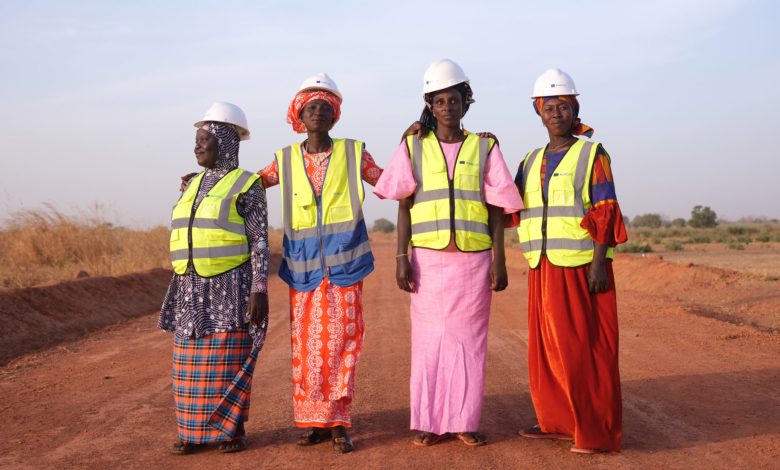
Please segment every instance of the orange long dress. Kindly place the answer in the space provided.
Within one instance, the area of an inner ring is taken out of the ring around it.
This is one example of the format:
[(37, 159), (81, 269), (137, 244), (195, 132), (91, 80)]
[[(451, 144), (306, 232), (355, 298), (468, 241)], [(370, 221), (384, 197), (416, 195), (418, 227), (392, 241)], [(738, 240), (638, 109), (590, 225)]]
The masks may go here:
[[(362, 293), (363, 280), (347, 287), (335, 286), (326, 276), (318, 287), (308, 293), (289, 287), (290, 303), (294, 421), (297, 427), (329, 427), (340, 426), (351, 427), (351, 404), (355, 390), (355, 370), (362, 348), (364, 329)], [(305, 168), (315, 193), (319, 196), (322, 190), (331, 150), (322, 153), (308, 154), (304, 148)], [(374, 186), (383, 171), (375, 163), (369, 153), (364, 150), (361, 171), (363, 180)], [(260, 172), (266, 188), (279, 184), (278, 168), (275, 160)]]
[[(587, 277), (590, 266), (568, 267), (555, 266), (543, 255), (537, 268), (528, 271), (529, 374), (530, 391), (538, 422), (543, 432), (573, 436), (575, 448), (609, 451), (620, 451), (622, 438), (622, 404), (618, 360), (618, 324), (615, 283), (611, 260), (605, 263), (609, 284), (607, 292), (589, 294)], [(613, 247), (627, 240), (625, 228), (615, 194), (609, 156), (600, 146), (594, 165), (590, 188), (593, 205), (580, 224), (589, 232), (594, 241)], [(553, 172), (563, 154), (545, 155), (541, 169), (543, 181), (547, 166)], [(519, 174), (516, 183), (523, 181)]]

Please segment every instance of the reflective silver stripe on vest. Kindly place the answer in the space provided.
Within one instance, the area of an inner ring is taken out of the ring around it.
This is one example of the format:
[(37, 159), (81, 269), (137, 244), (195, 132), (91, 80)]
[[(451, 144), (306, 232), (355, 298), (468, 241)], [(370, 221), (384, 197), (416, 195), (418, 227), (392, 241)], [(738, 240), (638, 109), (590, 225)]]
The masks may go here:
[(442, 219), (431, 221), (422, 222), (416, 223), (411, 224), (411, 232), (413, 235), (418, 234), (429, 232), (433, 232), (437, 231), (439, 226), (445, 227), (449, 227), (450, 221), (447, 217), (447, 219)]
[[(439, 220), (416, 223), (411, 225), (411, 232), (413, 235), (437, 231), (439, 227), (449, 227), (450, 223), (450, 219), (439, 219)], [(455, 219), (455, 230), (467, 231), (489, 235), (490, 235), (489, 225), (478, 222)]]
[[(446, 189), (441, 189), (422, 191), (415, 195), (415, 203), (423, 202), (442, 199), (449, 200), (449, 190), (445, 188)], [(482, 201), (482, 192), (477, 190), (465, 190), (456, 188), (454, 191), (454, 195), (456, 199), (475, 201)]]
[(313, 259), (309, 259), (301, 261), (295, 260), (285, 256), (283, 258), (287, 266), (291, 271), (301, 273), (305, 273), (311, 271), (316, 270), (321, 268), (321, 262), (319, 257)]
[(367, 240), (351, 250), (333, 254), (326, 257), (326, 264), (329, 266), (335, 266), (347, 263), (354, 260), (363, 255), (371, 252), (370, 244), (368, 240)]
[(525, 163), (523, 167), (522, 188), (524, 192), (527, 191), (527, 182), (530, 169), (533, 167), (535, 160), (542, 151), (544, 149), (536, 149), (530, 154)]
[[(548, 250), (564, 250), (587, 251), (594, 249), (593, 239), (587, 239), (580, 240), (572, 239), (562, 239), (556, 238), (554, 239), (547, 239), (545, 248)], [(540, 239), (520, 243), (523, 253), (528, 253), (534, 251), (541, 251), (543, 246), (543, 241)]]
[[(240, 223), (230, 222), (226, 220), (221, 220), (201, 218), (194, 218), (192, 228), (213, 229), (223, 229), (230, 232), (245, 235), (245, 225)], [(173, 229), (189, 228), (189, 219), (183, 218), (172, 220), (171, 227)]]
[[(564, 206), (548, 206), (548, 210), (547, 213), (548, 217), (582, 217), (583, 213), (578, 209), (574, 207)], [(523, 210), (520, 215), (524, 219), (541, 218), (544, 214), (544, 207), (536, 207)]]
[[(192, 251), (193, 259), (200, 258), (215, 258), (237, 256), (247, 254), (249, 254), (249, 248), (247, 244), (241, 244), (235, 245), (217, 247), (197, 248), (193, 248)], [(175, 250), (171, 252), (171, 257), (173, 261), (182, 260), (187, 260), (189, 256), (189, 249), (182, 249), (180, 250)]]
[(594, 144), (591, 142), (585, 141), (581, 148), (578, 160), (574, 182), (574, 187), (575, 207), (580, 210), (580, 216), (585, 216), (585, 209), (582, 195), (586, 182), (586, 178), (588, 170), (588, 164), (591, 150)]
[[(283, 210), (284, 232), (288, 239), (297, 240), (292, 229), (292, 187), (292, 167), (291, 163), (292, 153), (292, 146), (286, 146), (282, 151), (282, 161), (281, 163), (283, 172), (282, 176), (283, 202)], [(312, 229), (306, 229), (309, 231), (314, 230), (312, 237), (316, 235), (316, 227)], [(310, 238), (308, 237), (300, 237), (303, 238)]]
[(477, 233), (481, 233), (486, 235), (490, 235), (489, 225), (479, 222), (456, 219), (455, 222), (455, 229), (462, 231), (468, 231)]

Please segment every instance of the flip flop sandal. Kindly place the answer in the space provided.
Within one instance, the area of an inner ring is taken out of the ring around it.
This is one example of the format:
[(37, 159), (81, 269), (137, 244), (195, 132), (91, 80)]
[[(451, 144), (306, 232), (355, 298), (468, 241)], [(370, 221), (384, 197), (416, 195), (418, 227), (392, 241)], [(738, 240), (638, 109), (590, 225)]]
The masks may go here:
[(185, 455), (194, 453), (204, 448), (206, 444), (200, 444), (186, 443), (181, 441), (177, 441), (172, 445), (171, 452), (174, 454), (181, 455)]
[(222, 442), (218, 449), (221, 453), (231, 453), (240, 452), (246, 450), (247, 446), (247, 440), (245, 436), (236, 437), (229, 441)]
[(467, 445), (470, 446), (484, 446), (487, 442), (486, 436), (480, 433), (474, 432), (465, 432), (461, 433), (456, 433), (457, 438)]
[(318, 444), (327, 440), (331, 437), (331, 433), (329, 429), (314, 428), (310, 428), (299, 437), (297, 444), (301, 446), (310, 446)]
[(333, 449), (335, 453), (343, 454), (351, 452), (355, 449), (354, 448), (351, 438), (347, 436), (340, 436), (338, 437), (333, 437), (332, 440)]
[(571, 452), (581, 454), (593, 454), (602, 453), (605, 452), (597, 449), (590, 449), (580, 448), (573, 446), (570, 449)]
[(573, 439), (571, 437), (563, 434), (553, 433), (546, 433), (542, 431), (540, 426), (541, 425), (537, 424), (529, 428), (519, 432), (520, 435), (527, 438), (536, 439), (546, 439), (563, 440), (570, 441)]
[(434, 445), (448, 437), (447, 433), (440, 435), (434, 433), (428, 432), (423, 432), (416, 435), (412, 442), (415, 445), (423, 447), (426, 447)]

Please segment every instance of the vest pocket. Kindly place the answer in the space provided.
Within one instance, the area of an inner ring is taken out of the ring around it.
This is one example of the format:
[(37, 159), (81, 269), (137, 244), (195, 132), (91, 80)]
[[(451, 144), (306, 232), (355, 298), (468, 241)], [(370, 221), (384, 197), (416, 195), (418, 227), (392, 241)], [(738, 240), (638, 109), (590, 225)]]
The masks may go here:
[(574, 206), (574, 190), (553, 190), (551, 196), (550, 200), (548, 201), (550, 205), (559, 206), (565, 206), (569, 207)]
[(331, 206), (329, 209), (329, 215), (328, 219), (325, 223), (331, 223), (346, 222), (352, 220), (352, 211), (351, 206), (345, 205), (340, 206)]
[(310, 228), (315, 226), (316, 209), (313, 206), (313, 194), (309, 191), (293, 192), (292, 217), (291, 225), (294, 230)]

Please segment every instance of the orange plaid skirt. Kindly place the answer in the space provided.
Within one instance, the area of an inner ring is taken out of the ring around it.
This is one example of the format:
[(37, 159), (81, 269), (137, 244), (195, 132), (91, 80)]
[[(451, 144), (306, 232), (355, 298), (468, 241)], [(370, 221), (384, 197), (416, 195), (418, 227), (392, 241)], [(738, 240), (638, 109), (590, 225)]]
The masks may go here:
[(195, 444), (231, 440), (235, 435), (239, 424), (248, 420), (253, 372), (258, 353), (247, 330), (212, 334), (200, 339), (185, 339), (175, 338), (173, 360), (173, 389), (179, 439), (183, 442)]
[(295, 426), (301, 427), (318, 427), (351, 426), (351, 402), (354, 395), (355, 381), (355, 368), (362, 350), (364, 331), (362, 296), (362, 281), (347, 287), (334, 286), (326, 277), (314, 291), (303, 292), (290, 288), (293, 392)]

